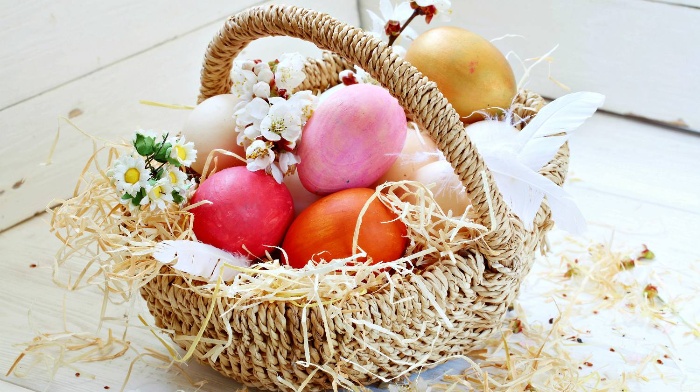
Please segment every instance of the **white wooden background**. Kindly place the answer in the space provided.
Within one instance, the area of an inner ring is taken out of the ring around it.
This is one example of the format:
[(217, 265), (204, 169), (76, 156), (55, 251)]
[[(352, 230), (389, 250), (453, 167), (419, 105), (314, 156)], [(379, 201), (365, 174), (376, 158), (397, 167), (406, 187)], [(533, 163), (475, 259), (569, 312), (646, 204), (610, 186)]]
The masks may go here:
[[(156, 108), (139, 104), (139, 99), (191, 105), (196, 104), (200, 66), (207, 43), (220, 28), (225, 17), (254, 4), (268, 3), (254, 0), (220, 1), (150, 1), (92, 2), (88, 0), (23, 2), (0, 0), (0, 78), (0, 184), (0, 231), (45, 209), (53, 198), (69, 196), (92, 148), (92, 142), (59, 117), (74, 117), (70, 120), (94, 137), (106, 139), (128, 138), (137, 128), (178, 130), (188, 112)], [(272, 38), (254, 43), (247, 52), (264, 58), (278, 56), (282, 47), (287, 51), (296, 50), (308, 55), (318, 55), (316, 47), (298, 40)], [(269, 2), (300, 5), (330, 13), (342, 20), (359, 26), (357, 7), (355, 0), (324, 2), (307, 0)], [(50, 166), (45, 164), (58, 131), (60, 135)]]
[[(37, 331), (61, 331), (64, 297), (69, 330), (94, 331), (101, 297), (96, 290), (68, 293), (51, 283), (52, 255), (58, 245), (47, 231), (45, 214), (29, 220), (54, 198), (69, 197), (93, 143), (58, 117), (71, 117), (77, 126), (99, 139), (128, 138), (135, 128), (178, 129), (187, 112), (140, 105), (140, 99), (193, 105), (197, 96), (200, 61), (207, 43), (227, 15), (261, 1), (151, 1), (91, 2), (87, 0), (25, 1), (0, 0), (0, 123), (0, 246), (4, 270), (0, 277), (0, 390), (10, 390), (12, 383), (34, 390), (73, 391), (118, 387), (130, 362), (125, 358), (110, 364), (85, 365), (86, 377), (77, 378), (65, 368), (53, 383), (39, 369), (26, 378), (3, 376), (19, 349), (12, 345), (31, 339)], [(700, 79), (695, 76), (700, 59), (700, 2), (693, 0), (530, 0), (453, 0), (455, 12), (452, 22), (491, 38), (518, 33), (526, 38), (508, 38), (495, 43), (504, 51), (514, 50), (523, 58), (535, 58), (560, 43), (551, 65), (551, 76), (575, 90), (599, 91), (607, 95), (606, 110), (700, 129), (700, 112), (696, 111)], [(572, 139), (572, 174), (582, 180), (569, 187), (593, 225), (591, 234), (601, 241), (611, 237), (636, 245), (644, 241), (659, 254), (661, 268), (688, 270), (688, 279), (677, 290), (693, 290), (700, 273), (692, 264), (700, 261), (700, 253), (694, 245), (700, 234), (700, 173), (695, 169), (700, 155), (700, 136), (643, 124), (615, 115), (598, 115)], [(139, 366), (136, 377), (127, 390), (157, 391), (188, 387), (182, 377), (155, 368)], [(348, 1), (287, 0), (326, 12), (358, 26), (372, 0)], [(250, 48), (249, 54), (267, 58), (294, 48), (310, 55), (316, 51), (297, 42), (266, 40)], [(529, 87), (551, 98), (567, 93), (548, 79), (546, 66), (534, 72)], [(226, 390), (231, 384), (210, 370), (190, 363), (190, 374), (210, 380), (206, 390)], [(133, 344), (154, 346), (149, 331), (135, 330)], [(45, 165), (58, 130), (61, 134), (50, 164)], [(678, 348), (683, 355), (699, 351), (697, 343)], [(690, 371), (700, 372), (698, 363), (688, 362)], [(696, 312), (690, 312), (691, 320), (700, 317)], [(143, 312), (143, 302), (135, 306)]]
[[(700, 0), (532, 0), (524, 1), (502, 0), (477, 1), (452, 0), (455, 18), (450, 23), (464, 27), (489, 39), (498, 38), (508, 34), (520, 36), (494, 42), (504, 53), (513, 52), (524, 60), (542, 56), (555, 46), (560, 46), (552, 55), (551, 67), (542, 66), (535, 69), (529, 87), (549, 98), (556, 98), (568, 92), (549, 80), (548, 74), (574, 91), (595, 91), (607, 95), (605, 109), (613, 113), (652, 120), (682, 128), (700, 131), (700, 80), (697, 76), (700, 64)], [(361, 7), (377, 10), (378, 0), (360, 0)], [(512, 54), (510, 60), (516, 72), (522, 68)], [(362, 13), (365, 26), (372, 26), (366, 13)], [(413, 23), (418, 31), (426, 30), (425, 24)]]

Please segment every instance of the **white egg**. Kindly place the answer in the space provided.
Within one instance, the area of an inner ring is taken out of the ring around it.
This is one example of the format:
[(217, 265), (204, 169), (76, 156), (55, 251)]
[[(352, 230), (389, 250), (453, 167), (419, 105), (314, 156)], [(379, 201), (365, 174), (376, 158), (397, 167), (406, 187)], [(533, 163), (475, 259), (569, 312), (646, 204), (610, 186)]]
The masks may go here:
[(286, 176), (283, 181), (291, 193), (294, 204), (295, 215), (297, 215), (311, 204), (322, 197), (310, 192), (303, 187), (298, 176), (298, 172), (296, 172), (292, 175)]
[(470, 200), (468, 197), (464, 187), (450, 164), (445, 160), (441, 160), (429, 164), (422, 167), (417, 170), (411, 179), (422, 183), (426, 185), (435, 184), (431, 189), (436, 202), (446, 214), (451, 210), (453, 216), (461, 216), (470, 204)]
[(421, 132), (415, 124), (410, 123), (414, 125), (407, 128), (407, 134), (406, 141), (400, 155), (389, 169), (375, 184), (375, 186), (387, 182), (399, 181), (412, 179), (417, 170), (426, 165), (440, 160), (442, 154), (437, 147), (435, 143), (426, 132)]
[[(234, 108), (240, 99), (233, 94), (222, 94), (210, 98), (197, 105), (183, 125), (182, 133), (188, 141), (194, 142), (197, 153), (196, 161), (191, 166), (197, 173), (202, 173), (207, 159), (211, 151), (215, 149), (227, 150), (245, 158), (245, 152), (243, 147), (236, 144), (237, 135), (235, 131)], [(239, 159), (221, 154), (216, 154), (217, 162), (217, 170), (246, 164)], [(213, 159), (209, 169), (213, 168)]]

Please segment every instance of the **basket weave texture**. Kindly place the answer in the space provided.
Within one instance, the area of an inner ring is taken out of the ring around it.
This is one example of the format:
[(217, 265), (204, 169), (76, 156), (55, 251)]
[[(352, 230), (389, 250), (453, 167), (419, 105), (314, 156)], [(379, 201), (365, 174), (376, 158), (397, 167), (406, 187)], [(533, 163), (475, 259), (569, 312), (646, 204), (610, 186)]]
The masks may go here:
[[(283, 35), (304, 39), (329, 52), (321, 60), (309, 60), (305, 68), (307, 79), (298, 89), (320, 92), (338, 83), (338, 73), (358, 64), (395, 96), (411, 118), (429, 133), (461, 179), (473, 204), (477, 222), (491, 230), (471, 247), (459, 250), (461, 261), (441, 260), (420, 274), (407, 277), (393, 276), (395, 291), (381, 290), (350, 298), (333, 311), (326, 307), (303, 307), (287, 302), (265, 302), (250, 308), (229, 310), (236, 298), (210, 298), (188, 290), (186, 281), (163, 266), (162, 273), (142, 287), (141, 291), (158, 326), (174, 332), (174, 342), (187, 349), (192, 342), (178, 337), (197, 335), (213, 300), (217, 301), (212, 318), (205, 327), (204, 338), (223, 340), (232, 339), (232, 344), (214, 361), (205, 355), (214, 345), (200, 340), (194, 357), (225, 375), (252, 387), (273, 390), (288, 390), (288, 383), (314, 388), (329, 388), (333, 378), (325, 372), (297, 364), (308, 359), (303, 342), (308, 341), (308, 358), (316, 365), (326, 365), (355, 382), (369, 384), (378, 381), (378, 377), (392, 378), (412, 371), (417, 363), (428, 367), (448, 356), (465, 354), (477, 347), (484, 338), (500, 327), (508, 306), (512, 303), (546, 233), (553, 226), (546, 200), (536, 216), (533, 230), (527, 231), (503, 201), (486, 166), (467, 136), (458, 115), (432, 82), (422, 76), (418, 70), (392, 52), (390, 47), (359, 29), (317, 12), (289, 6), (268, 6), (251, 9), (230, 17), (208, 46), (201, 77), (200, 102), (214, 95), (230, 93), (232, 61), (246, 45), (257, 38)], [(542, 98), (532, 92), (519, 92), (512, 109), (515, 118), (528, 119), (544, 105)], [(568, 149), (565, 145), (541, 173), (559, 185), (563, 183), (568, 163)], [(429, 290), (451, 323), (446, 323), (435, 306), (421, 294), (421, 288)], [(389, 335), (363, 325), (362, 320), (380, 326), (394, 333)], [(223, 313), (232, 329), (228, 332), (222, 317)], [(396, 336), (414, 342), (409, 344), (397, 341)]]

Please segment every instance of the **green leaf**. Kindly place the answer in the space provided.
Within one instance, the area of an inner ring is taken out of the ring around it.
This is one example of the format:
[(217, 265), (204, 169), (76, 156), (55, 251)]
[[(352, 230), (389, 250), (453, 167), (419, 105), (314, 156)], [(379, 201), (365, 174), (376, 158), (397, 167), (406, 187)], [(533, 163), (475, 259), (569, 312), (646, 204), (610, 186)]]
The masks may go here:
[(168, 163), (169, 163), (176, 167), (181, 167), (181, 163), (177, 159), (169, 157), (168, 159)]
[(136, 150), (140, 155), (145, 156), (149, 156), (154, 153), (155, 149), (155, 137), (148, 137), (137, 132), (134, 142), (134, 146)]
[(173, 200), (176, 204), (182, 204), (184, 201), (184, 197), (181, 196), (180, 193), (174, 190), (173, 190), (171, 194), (172, 194)]
[(131, 197), (133, 196), (128, 193), (124, 193), (126, 194), (122, 195), (121, 200), (127, 200), (133, 198)]
[(146, 189), (145, 188), (141, 188), (139, 192), (130, 200), (132, 200), (132, 204), (136, 206), (139, 206), (141, 202), (147, 195)]
[(158, 180), (162, 179), (165, 172), (165, 170), (163, 166), (161, 165), (155, 172), (155, 179)]
[(155, 147), (155, 152), (154, 159), (161, 163), (167, 163), (171, 153), (172, 145), (171, 143), (163, 143), (165, 144), (158, 143)]

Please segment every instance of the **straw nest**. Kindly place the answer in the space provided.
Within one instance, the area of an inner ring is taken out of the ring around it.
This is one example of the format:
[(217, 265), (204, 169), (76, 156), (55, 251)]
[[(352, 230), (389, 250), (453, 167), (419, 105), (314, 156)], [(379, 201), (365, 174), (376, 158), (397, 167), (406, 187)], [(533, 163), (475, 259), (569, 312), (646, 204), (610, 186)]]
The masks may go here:
[[(339, 72), (358, 64), (391, 92), (419, 126), (426, 129), (458, 174), (473, 205), (462, 217), (449, 216), (434, 203), (429, 186), (412, 182), (390, 183), (378, 188), (375, 196), (394, 211), (407, 226), (411, 245), (402, 259), (374, 266), (340, 259), (294, 271), (272, 255), (252, 268), (241, 269), (233, 282), (200, 282), (152, 259), (150, 255), (159, 241), (193, 239), (192, 218), (189, 208), (131, 214), (121, 205), (105, 173), (85, 179), (85, 188), (54, 211), (52, 225), (66, 245), (59, 257), (62, 261), (78, 253), (88, 254), (95, 269), (107, 278), (108, 291), (125, 296), (139, 288), (158, 326), (171, 333), (173, 341), (188, 352), (181, 360), (192, 357), (249, 386), (272, 390), (344, 386), (400, 379), (418, 368), (432, 366), (448, 358), (467, 354), (498, 329), (552, 223), (546, 201), (540, 208), (531, 231), (526, 231), (502, 200), (486, 167), (467, 137), (458, 116), (433, 83), (393, 53), (389, 47), (361, 31), (322, 14), (293, 7), (271, 6), (252, 9), (230, 18), (208, 47), (203, 70), (200, 100), (230, 91), (231, 60), (252, 40), (269, 35), (285, 35), (305, 39), (330, 52), (320, 60), (309, 60), (306, 69), (307, 79), (299, 89), (320, 92), (337, 83)], [(526, 122), (545, 104), (538, 95), (522, 90), (511, 108), (513, 118)], [(540, 173), (561, 186), (567, 169), (568, 150), (565, 146)], [(406, 203), (406, 193), (418, 202)]]

